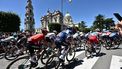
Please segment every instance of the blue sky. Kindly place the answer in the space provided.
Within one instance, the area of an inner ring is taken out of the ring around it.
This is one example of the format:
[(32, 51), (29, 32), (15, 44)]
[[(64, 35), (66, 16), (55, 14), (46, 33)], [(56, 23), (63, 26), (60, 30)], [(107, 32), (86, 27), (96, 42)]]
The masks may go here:
[[(116, 12), (120, 13), (121, 16), (122, 14), (122, 0), (72, 0), (72, 3), (69, 3), (68, 0), (64, 0), (63, 7), (63, 12), (64, 14), (68, 11), (71, 15), (73, 19), (74, 22), (77, 23), (81, 21), (85, 21), (87, 26), (91, 26), (94, 20), (95, 20), (95, 16), (99, 15), (97, 14), (101, 14), (103, 15), (107, 18), (114, 18), (112, 19), (116, 21), (115, 22), (119, 21), (114, 17), (113, 13)], [(35, 23), (35, 27), (37, 28), (41, 27), (41, 25), (40, 18), (45, 15), (46, 15), (47, 10), (50, 9), (50, 11), (59, 10), (61, 9), (61, 0), (32, 0), (32, 4), (34, 9), (33, 11), (34, 13)], [(19, 15), (21, 19), (21, 28), (24, 28), (24, 24), (25, 12), (26, 12), (25, 7), (27, 3), (27, 0), (0, 0), (0, 11), (6, 11), (13, 12)]]

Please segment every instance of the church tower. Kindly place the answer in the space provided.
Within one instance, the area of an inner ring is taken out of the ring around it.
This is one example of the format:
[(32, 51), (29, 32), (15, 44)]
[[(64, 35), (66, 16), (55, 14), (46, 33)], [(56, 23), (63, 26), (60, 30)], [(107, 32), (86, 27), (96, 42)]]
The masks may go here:
[(32, 1), (31, 0), (27, 0), (26, 10), (25, 19), (25, 31), (34, 32), (35, 30), (34, 24), (35, 26), (34, 15), (33, 10)]

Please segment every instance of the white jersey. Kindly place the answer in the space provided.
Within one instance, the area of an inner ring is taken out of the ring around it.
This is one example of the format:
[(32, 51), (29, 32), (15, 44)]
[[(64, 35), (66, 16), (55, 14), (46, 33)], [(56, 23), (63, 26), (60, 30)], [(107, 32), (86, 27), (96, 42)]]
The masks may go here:
[(10, 36), (10, 37), (3, 39), (0, 41), (5, 41), (16, 40), (14, 36)]
[(73, 35), (73, 38), (77, 38), (79, 35), (80, 34), (76, 33)]
[(55, 33), (47, 33), (47, 35), (45, 37), (55, 36)]

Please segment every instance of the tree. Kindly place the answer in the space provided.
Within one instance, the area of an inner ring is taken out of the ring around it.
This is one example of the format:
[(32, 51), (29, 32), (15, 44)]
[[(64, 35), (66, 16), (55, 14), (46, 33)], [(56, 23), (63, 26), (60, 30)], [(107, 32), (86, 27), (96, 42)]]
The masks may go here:
[(105, 17), (103, 15), (99, 14), (99, 15), (95, 17), (95, 21), (93, 22), (93, 26), (92, 27), (94, 30), (98, 28), (101, 30), (104, 28), (104, 23)]
[(78, 23), (78, 27), (80, 31), (84, 32), (84, 31), (87, 26), (86, 26), (84, 21), (80, 21), (82, 22)]
[(91, 28), (85, 28), (84, 31), (84, 33), (87, 33), (91, 31)]
[(49, 23), (48, 25), (50, 33), (51, 32), (54, 30), (56, 30), (58, 32), (62, 31), (61, 30), (61, 24), (57, 23)]
[(106, 29), (111, 29), (111, 27), (115, 26), (113, 18), (106, 18), (104, 22), (105, 22), (104, 25)]
[(17, 14), (9, 12), (5, 12), (1, 11), (0, 14), (0, 31), (3, 32), (16, 32), (20, 30), (20, 18)]

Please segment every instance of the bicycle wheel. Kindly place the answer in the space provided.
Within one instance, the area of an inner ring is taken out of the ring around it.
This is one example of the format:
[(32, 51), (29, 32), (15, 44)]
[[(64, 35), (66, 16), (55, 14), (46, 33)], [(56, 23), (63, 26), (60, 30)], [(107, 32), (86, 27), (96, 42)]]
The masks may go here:
[(75, 50), (70, 48), (66, 56), (66, 60), (70, 62), (71, 61), (75, 58), (76, 53)]
[(96, 54), (99, 54), (101, 50), (101, 45), (97, 44), (95, 44), (95, 48)]
[(17, 53), (18, 49), (17, 47), (12, 47), (14, 48), (10, 48), (5, 54), (5, 59), (9, 60), (13, 60), (17, 58), (18, 57)]
[(2, 59), (4, 57), (5, 53), (0, 53), (0, 59)]
[(0, 46), (0, 59), (4, 58), (5, 52), (5, 47), (4, 46)]
[(42, 64), (46, 64), (46, 63), (48, 59), (51, 54), (51, 52), (43, 51), (40, 58), (42, 63)]
[(59, 57), (58, 56), (57, 57), (55, 53), (54, 55), (50, 56), (45, 65), (45, 68), (48, 69), (58, 69), (58, 68), (60, 65)]
[(31, 65), (29, 60), (29, 56), (23, 56), (25, 57), (21, 57), (13, 61), (8, 65), (6, 69), (31, 69)]
[(120, 46), (121, 42), (119, 38), (118, 40), (117, 37), (114, 42), (114, 48), (116, 49)]
[(84, 41), (81, 41), (81, 48), (82, 46), (84, 51), (85, 49), (86, 41), (82, 40)]
[(92, 48), (90, 48), (86, 43), (85, 50), (85, 56), (88, 58), (93, 56), (92, 53)]
[(105, 40), (105, 46), (106, 50), (110, 50), (111, 48), (111, 41), (112, 40), (109, 39)]

